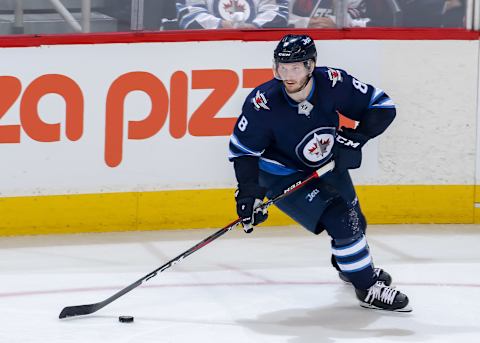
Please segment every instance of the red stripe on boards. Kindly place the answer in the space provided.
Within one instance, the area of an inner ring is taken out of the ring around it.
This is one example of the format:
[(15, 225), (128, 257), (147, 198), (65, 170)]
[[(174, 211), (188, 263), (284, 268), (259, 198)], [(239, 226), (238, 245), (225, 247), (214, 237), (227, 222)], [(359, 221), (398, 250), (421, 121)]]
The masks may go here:
[(461, 29), (434, 29), (430, 28), (420, 29), (394, 28), (354, 28), (341, 30), (331, 29), (273, 29), (251, 30), (200, 30), (139, 32), (105, 33), (73, 34), (58, 34), (16, 35), (0, 36), (0, 47), (31, 47), (45, 45), (99, 44), (122, 43), (163, 42), (225, 41), (276, 41), (288, 33), (303, 33), (308, 34), (316, 40), (366, 39), (371, 40), (480, 40), (480, 32)]

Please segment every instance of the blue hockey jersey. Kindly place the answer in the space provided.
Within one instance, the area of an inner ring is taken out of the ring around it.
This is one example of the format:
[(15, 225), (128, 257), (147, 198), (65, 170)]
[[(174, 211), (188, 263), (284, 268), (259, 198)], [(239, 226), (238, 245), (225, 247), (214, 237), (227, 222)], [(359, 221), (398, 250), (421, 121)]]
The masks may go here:
[(178, 0), (176, 4), (179, 21), (179, 25), (181, 29), (216, 29), (222, 27), (222, 20), (233, 22), (235, 15), (240, 15), (241, 19), (240, 21), (260, 28), (287, 27), (289, 12), (288, 6), (289, 0)]
[(393, 102), (385, 92), (378, 88), (361, 82), (343, 70), (326, 67), (316, 67), (313, 74), (313, 86), (306, 102), (296, 103), (286, 93), (281, 81), (273, 79), (259, 86), (250, 93), (245, 102), (230, 139), (229, 160), (233, 161), (242, 157), (257, 158), (260, 170), (277, 175), (287, 175), (300, 171), (310, 173), (331, 159), (337, 131), (339, 127), (339, 113), (358, 122), (357, 131), (367, 137), (372, 138), (382, 133), (395, 118), (395, 107)]

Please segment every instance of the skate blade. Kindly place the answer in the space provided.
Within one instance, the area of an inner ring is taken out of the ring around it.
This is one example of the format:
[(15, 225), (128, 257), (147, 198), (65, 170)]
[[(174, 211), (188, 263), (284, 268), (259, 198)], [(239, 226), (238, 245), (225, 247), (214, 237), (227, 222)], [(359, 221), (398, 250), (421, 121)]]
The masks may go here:
[(382, 311), (395, 312), (403, 312), (401, 313), (408, 312), (412, 312), (413, 310), (413, 308), (408, 304), (403, 308), (393, 310), (381, 308), (368, 303), (365, 303), (360, 301), (360, 306), (364, 308), (378, 310)]

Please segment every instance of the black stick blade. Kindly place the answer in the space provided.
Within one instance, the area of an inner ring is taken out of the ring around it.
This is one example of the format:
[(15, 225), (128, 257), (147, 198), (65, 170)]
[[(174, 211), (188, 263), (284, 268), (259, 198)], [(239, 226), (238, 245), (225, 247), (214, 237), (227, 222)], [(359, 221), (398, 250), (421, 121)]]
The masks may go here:
[(154, 276), (153, 273), (156, 273), (157, 270), (147, 275), (121, 290), (105, 300), (97, 303), (85, 305), (81, 305), (65, 307), (60, 313), (59, 318), (62, 319), (67, 317), (71, 317), (90, 314), (96, 312), (128, 292), (141, 285), (146, 278)]
[(104, 306), (102, 306), (98, 304), (88, 304), (90, 305), (69, 306), (64, 308), (61, 312), (59, 316), (60, 319), (82, 315), (85, 315), (93, 313), (97, 311), (103, 307)]

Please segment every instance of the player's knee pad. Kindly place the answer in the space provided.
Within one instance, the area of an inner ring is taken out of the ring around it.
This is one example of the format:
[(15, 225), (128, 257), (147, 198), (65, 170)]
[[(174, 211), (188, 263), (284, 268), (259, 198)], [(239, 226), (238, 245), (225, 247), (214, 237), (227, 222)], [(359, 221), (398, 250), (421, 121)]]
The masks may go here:
[(354, 240), (361, 235), (365, 233), (366, 229), (366, 219), (361, 211), (357, 200), (355, 199), (353, 204), (348, 204), (342, 199), (336, 199), (326, 208), (321, 217), (317, 226), (319, 232), (325, 228), (332, 239), (345, 240)]

